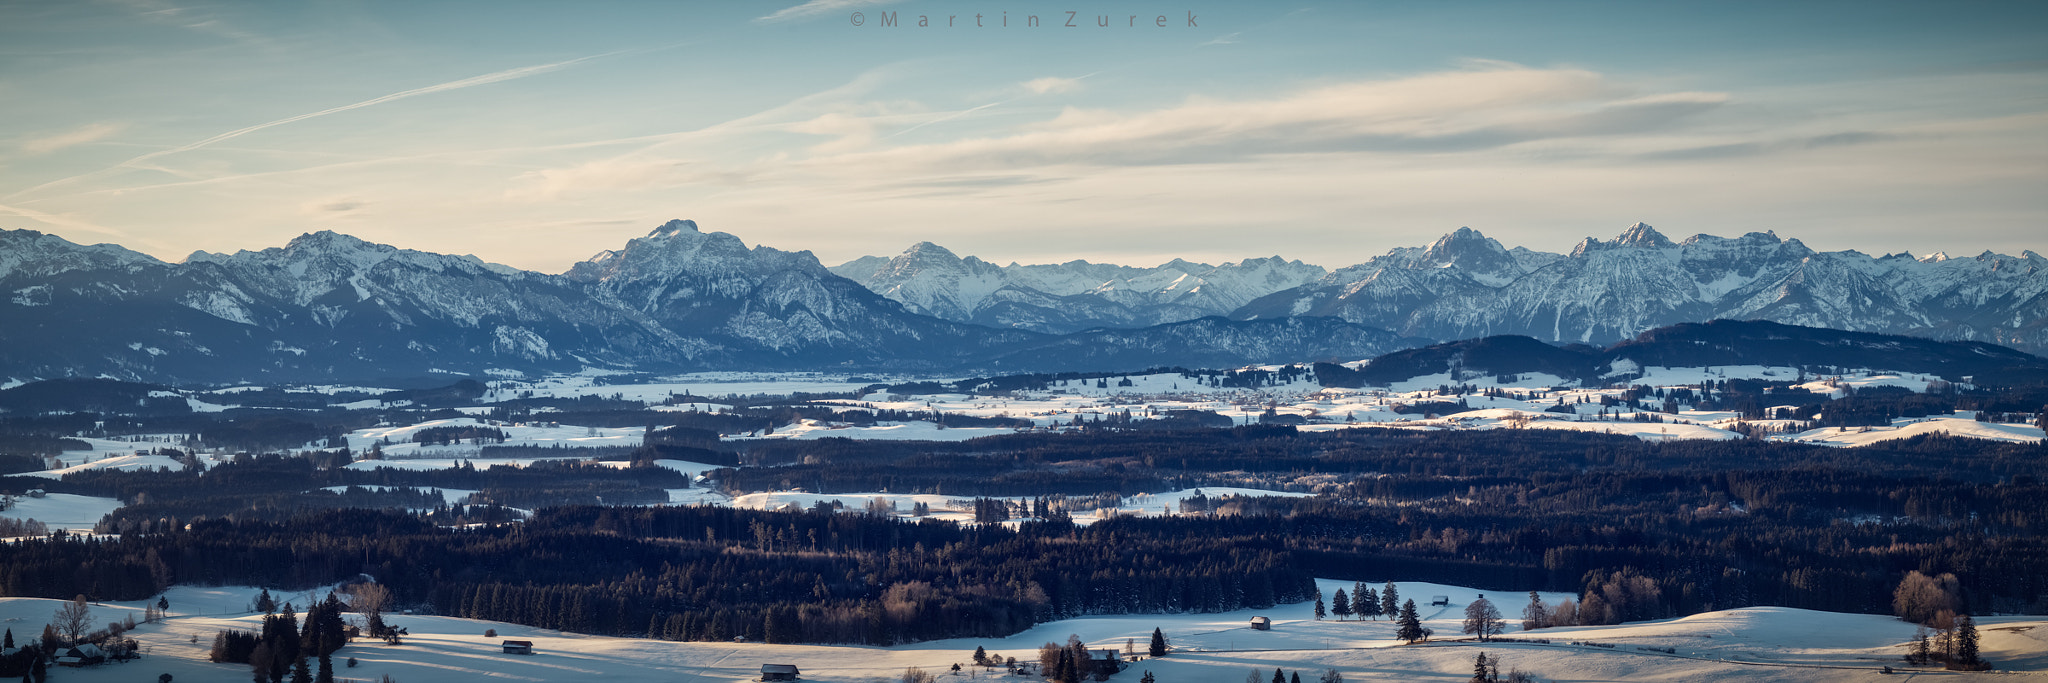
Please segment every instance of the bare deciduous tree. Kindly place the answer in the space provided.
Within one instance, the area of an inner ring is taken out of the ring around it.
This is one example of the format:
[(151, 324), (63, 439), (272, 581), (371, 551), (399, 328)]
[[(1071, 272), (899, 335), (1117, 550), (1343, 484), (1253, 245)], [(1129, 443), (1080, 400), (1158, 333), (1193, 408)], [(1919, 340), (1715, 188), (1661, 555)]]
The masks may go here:
[(1895, 590), (1893, 605), (1896, 614), (1907, 621), (1928, 625), (1942, 611), (1961, 612), (1962, 606), (1959, 597), (1960, 590), (1958, 579), (1952, 574), (1943, 573), (1932, 578), (1916, 570), (1908, 573)]
[(345, 590), (350, 597), (350, 606), (354, 611), (367, 615), (379, 615), (384, 612), (389, 603), (390, 595), (389, 590), (378, 584), (365, 582), (352, 585)]
[(53, 625), (69, 640), (76, 641), (89, 631), (94, 621), (85, 596), (81, 594), (58, 608), (53, 617)]

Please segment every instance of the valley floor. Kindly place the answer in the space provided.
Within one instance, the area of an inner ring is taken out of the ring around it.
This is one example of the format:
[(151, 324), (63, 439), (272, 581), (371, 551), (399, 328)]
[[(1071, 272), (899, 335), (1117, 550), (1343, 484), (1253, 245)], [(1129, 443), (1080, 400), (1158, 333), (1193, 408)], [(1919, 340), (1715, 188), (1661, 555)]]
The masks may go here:
[[(1879, 674), (1881, 666), (1898, 666), (1914, 627), (1895, 618), (1765, 607), (1732, 610), (1661, 621), (1521, 632), (1511, 625), (1508, 637), (1549, 639), (1551, 644), (1451, 642), (1474, 589), (1422, 583), (1400, 583), (1400, 593), (1422, 606), (1434, 596), (1445, 596), (1450, 604), (1421, 611), (1437, 641), (1419, 646), (1397, 646), (1390, 621), (1314, 621), (1307, 603), (1219, 614), (1099, 616), (1047, 623), (1008, 638), (958, 639), (887, 647), (678, 642), (579, 635), (469, 619), (399, 615), (389, 619), (412, 633), (400, 647), (360, 640), (336, 654), (337, 678), (375, 681), (386, 674), (403, 683), (603, 680), (737, 683), (756, 679), (762, 663), (797, 664), (806, 682), (893, 682), (911, 665), (939, 675), (940, 682), (986, 678), (1032, 683), (1041, 679), (979, 670), (969, 663), (975, 646), (1024, 661), (1035, 660), (1035, 647), (1077, 635), (1094, 647), (1119, 649), (1132, 640), (1141, 653), (1154, 626), (1163, 629), (1175, 649), (1167, 658), (1141, 660), (1113, 679), (1132, 683), (1149, 670), (1163, 683), (1238, 683), (1255, 670), (1268, 680), (1276, 667), (1315, 681), (1324, 669), (1335, 668), (1349, 681), (1464, 681), (1480, 651), (1547, 681), (1887, 681), (1975, 676), (1937, 670), (1915, 670), (1902, 679)], [(178, 681), (246, 681), (246, 667), (205, 662), (212, 635), (223, 628), (254, 629), (261, 617), (247, 611), (255, 589), (178, 587), (168, 592), (171, 618), (131, 632), (149, 654), (134, 662), (53, 671), (51, 679), (65, 683), (153, 680), (168, 672)], [(2048, 621), (2038, 617), (1991, 617), (1980, 620), (1985, 656), (2002, 670), (2048, 680)], [(0, 619), (21, 641), (34, 636), (59, 603), (50, 599), (0, 598)], [(142, 611), (140, 602), (103, 604), (94, 610), (102, 622)], [(533, 640), (536, 655), (501, 655), (501, 639)], [(1490, 596), (1512, 618), (1527, 601), (1526, 592)], [(1259, 614), (1273, 619), (1272, 631), (1252, 631), (1247, 620)], [(1325, 595), (1353, 586), (1349, 582), (1321, 581)], [(309, 594), (278, 594), (279, 601), (307, 602)], [(965, 667), (957, 679), (948, 673), (954, 662)], [(354, 669), (340, 665), (351, 656), (360, 662)], [(1612, 648), (1569, 644), (1574, 641), (1607, 644)], [(1567, 596), (1544, 594), (1551, 605)]]

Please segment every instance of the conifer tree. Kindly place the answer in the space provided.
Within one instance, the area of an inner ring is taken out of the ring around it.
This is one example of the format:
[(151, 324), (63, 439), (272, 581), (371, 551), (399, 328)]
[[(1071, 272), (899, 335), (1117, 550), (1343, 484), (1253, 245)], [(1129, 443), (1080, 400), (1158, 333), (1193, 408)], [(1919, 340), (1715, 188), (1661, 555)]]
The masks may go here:
[(1352, 614), (1352, 609), (1350, 604), (1350, 600), (1344, 590), (1340, 588), (1335, 592), (1332, 602), (1331, 611), (1337, 618), (1340, 622)]
[(1287, 680), (1283, 672), (1280, 668), (1276, 668), (1271, 679), (1271, 683), (1287, 683)]
[(1955, 654), (1949, 668), (1967, 670), (1977, 670), (1980, 664), (1979, 637), (1972, 618), (1968, 615), (1962, 615), (1956, 619), (1956, 630), (1954, 650)]
[(1359, 583), (1360, 588), (1358, 592), (1354, 593), (1354, 610), (1361, 618), (1370, 617), (1376, 621), (1383, 613), (1378, 594), (1371, 588)]
[(1525, 631), (1548, 627), (1549, 617), (1548, 610), (1539, 593), (1533, 590), (1529, 592), (1530, 604), (1524, 608), (1522, 626)]
[(1313, 608), (1313, 615), (1316, 620), (1323, 620), (1326, 615), (1326, 608), (1320, 592), (1317, 593)]
[(1485, 653), (1481, 652), (1477, 656), (1475, 660), (1473, 676), (1469, 679), (1472, 683), (1488, 683), (1491, 679), (1491, 668), (1489, 665), (1489, 659)]
[(1381, 613), (1391, 617), (1396, 615), (1401, 606), (1396, 589), (1395, 584), (1388, 582), (1383, 588), (1380, 594), (1380, 601)]
[(1423, 635), (1423, 629), (1414, 603), (1412, 599), (1403, 602), (1398, 611), (1396, 638), (1412, 644), (1422, 639)]
[(1167, 655), (1167, 644), (1162, 631), (1156, 627), (1151, 637), (1148, 653), (1149, 657), (1162, 657)]

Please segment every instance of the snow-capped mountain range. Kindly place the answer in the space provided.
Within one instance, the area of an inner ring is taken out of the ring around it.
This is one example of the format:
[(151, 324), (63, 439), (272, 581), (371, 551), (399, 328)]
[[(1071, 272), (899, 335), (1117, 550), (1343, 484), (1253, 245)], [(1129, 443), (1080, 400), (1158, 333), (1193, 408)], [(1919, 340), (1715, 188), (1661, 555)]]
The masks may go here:
[[(731, 234), (702, 232), (692, 221), (672, 221), (616, 251), (605, 251), (559, 275), (523, 271), (477, 259), (407, 250), (329, 232), (302, 235), (283, 247), (229, 254), (196, 253), (175, 264), (112, 245), (83, 246), (30, 230), (0, 232), (0, 381), (71, 376), (98, 376), (172, 383), (365, 379), (456, 373), (526, 374), (585, 370), (805, 369), (843, 371), (1016, 371), (1109, 369), (1109, 365), (1241, 364), (1315, 358), (1362, 358), (1417, 344), (1384, 330), (1334, 320), (1236, 321), (1217, 319), (1081, 339), (1011, 328), (992, 328), (921, 315), (828, 271), (812, 254), (745, 245)], [(1054, 351), (1081, 345), (1087, 353)]]
[(1438, 341), (1515, 333), (1555, 342), (1611, 343), (1663, 325), (1727, 318), (1998, 343), (2038, 352), (2048, 345), (2048, 262), (2037, 254), (1950, 259), (1817, 252), (1768, 232), (1727, 239), (1700, 235), (1676, 244), (1641, 223), (1611, 241), (1588, 239), (1567, 255), (1512, 249), (1469, 229), (1336, 271), (1274, 257), (1210, 266), (1177, 260), (1152, 269), (1089, 263), (996, 266), (925, 242), (892, 259), (866, 258), (828, 270), (809, 252), (747, 246), (734, 236), (675, 220), (557, 275), (519, 270), (474, 258), (406, 250), (330, 232), (304, 234), (282, 247), (231, 254), (196, 253), (175, 264), (112, 245), (83, 246), (34, 231), (0, 231), (0, 381), (87, 375), (174, 383), (359, 379), (450, 373), (534, 374), (595, 368), (654, 372), (726, 369), (1007, 373), (1362, 359)]
[(868, 256), (831, 268), (832, 272), (848, 278), (919, 313), (963, 322), (1065, 334), (1096, 327), (1140, 327), (1229, 314), (1261, 296), (1311, 283), (1327, 274), (1324, 268), (1274, 256), (1211, 266), (1177, 259), (1150, 269), (1075, 260), (1061, 264), (996, 266), (972, 256), (962, 258), (935, 243), (921, 242), (893, 258)]
[(1561, 343), (1609, 344), (1661, 326), (1718, 319), (1768, 320), (1796, 325), (1997, 343), (2037, 352), (2048, 348), (2048, 260), (2030, 250), (2017, 257), (1987, 252), (1974, 258), (1871, 256), (1855, 251), (1819, 252), (1768, 231), (1732, 238), (1697, 235), (1675, 243), (1646, 224), (1636, 223), (1612, 240), (1588, 238), (1564, 255), (1507, 247), (1473, 229), (1461, 228), (1424, 247), (1399, 248), (1360, 264), (1325, 272), (1319, 267), (1276, 257), (1210, 266), (1179, 261), (1148, 269), (1076, 261), (1058, 265), (996, 266), (923, 242), (891, 260), (867, 256), (832, 269), (918, 312), (958, 321), (1057, 333), (1094, 326), (1142, 327), (1213, 314), (1244, 321), (1321, 315), (1421, 338), (1444, 341), (1513, 333)]

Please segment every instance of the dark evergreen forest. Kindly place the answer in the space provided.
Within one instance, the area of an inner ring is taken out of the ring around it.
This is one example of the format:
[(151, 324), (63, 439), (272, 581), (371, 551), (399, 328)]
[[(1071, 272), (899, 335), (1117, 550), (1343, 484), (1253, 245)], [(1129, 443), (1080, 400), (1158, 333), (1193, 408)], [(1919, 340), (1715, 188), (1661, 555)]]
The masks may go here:
[[(1581, 620), (1627, 621), (1761, 604), (1883, 614), (1905, 573), (1955, 574), (1969, 612), (2048, 612), (2047, 448), (1930, 436), (1847, 450), (1755, 440), (1648, 443), (1629, 437), (1535, 429), (1432, 433), (1389, 430), (1305, 433), (1280, 425), (1226, 429), (1025, 434), (955, 443), (799, 442), (752, 446), (729, 456), (748, 465), (713, 472), (726, 492), (788, 489), (946, 493), (1011, 526), (900, 519), (857, 511), (591, 506), (585, 495), (614, 503), (692, 482), (647, 460), (675, 443), (705, 443), (700, 433), (674, 431), (614, 466), (562, 460), (525, 469), (342, 470), (333, 452), (241, 458), (198, 474), (100, 471), (34, 482), (55, 491), (119, 497), (131, 504), (101, 525), (117, 539), (44, 538), (0, 546), (0, 594), (134, 600), (173, 584), (256, 584), (290, 591), (370, 574), (412, 609), (586, 632), (665, 638), (874, 643), (1011, 633), (1038, 622), (1084, 614), (1229, 610), (1311, 598), (1310, 577), (1455, 583), (1508, 592), (1544, 589), (1606, 597)], [(1143, 492), (1224, 484), (1319, 494), (1308, 498), (1199, 498), (1167, 517), (1124, 515), (1080, 527), (1063, 513)], [(491, 505), (448, 508), (424, 487), (471, 489), (538, 508), (528, 517)], [(1030, 506), (971, 498), (1033, 496)]]

